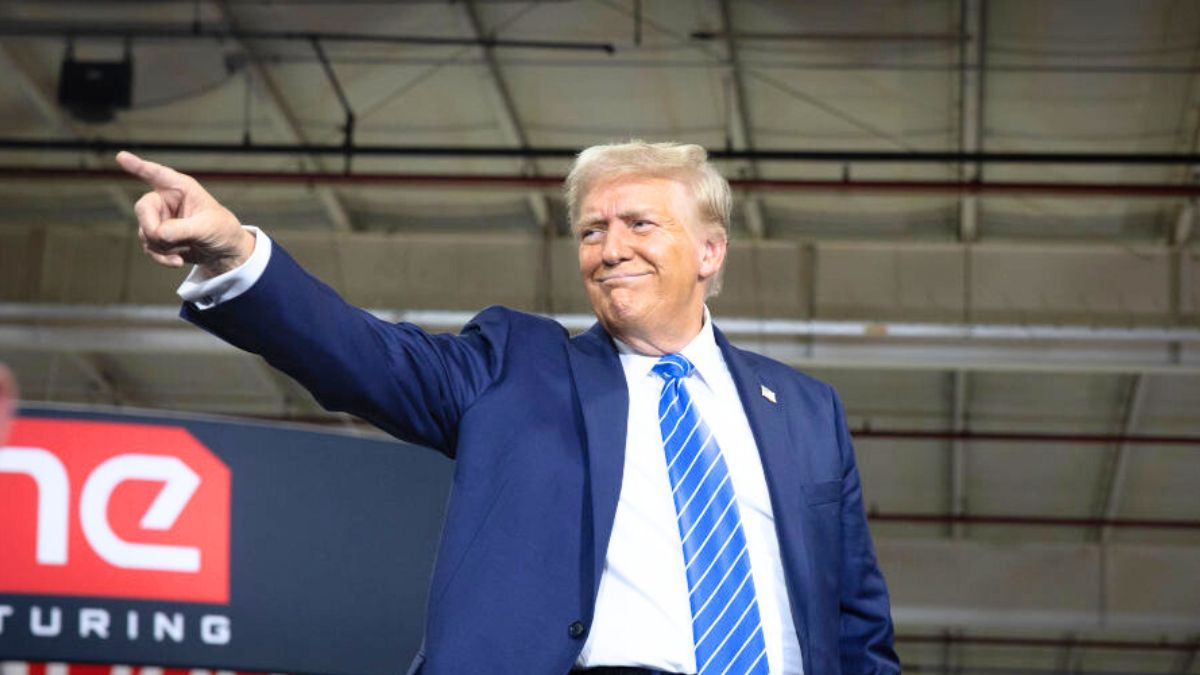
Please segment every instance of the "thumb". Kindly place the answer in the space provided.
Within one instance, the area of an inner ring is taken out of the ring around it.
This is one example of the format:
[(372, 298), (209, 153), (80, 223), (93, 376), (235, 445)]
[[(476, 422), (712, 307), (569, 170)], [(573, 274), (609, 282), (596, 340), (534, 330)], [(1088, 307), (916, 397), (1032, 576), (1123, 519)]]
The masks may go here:
[(153, 231), (153, 238), (158, 247), (172, 247), (187, 244), (194, 240), (198, 228), (194, 217), (165, 219)]

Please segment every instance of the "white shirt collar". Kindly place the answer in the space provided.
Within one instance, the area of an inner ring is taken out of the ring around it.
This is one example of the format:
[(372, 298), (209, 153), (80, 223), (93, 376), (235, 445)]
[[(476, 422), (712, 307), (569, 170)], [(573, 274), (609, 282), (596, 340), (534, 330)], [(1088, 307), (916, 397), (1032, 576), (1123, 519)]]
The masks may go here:
[[(709, 308), (705, 306), (702, 326), (700, 332), (679, 352), (695, 366), (695, 373), (707, 384), (711, 385), (711, 378), (724, 367), (723, 357), (716, 341)], [(661, 357), (643, 355), (636, 352), (628, 345), (618, 339), (613, 338), (626, 374), (630, 380), (652, 375), (651, 370)]]

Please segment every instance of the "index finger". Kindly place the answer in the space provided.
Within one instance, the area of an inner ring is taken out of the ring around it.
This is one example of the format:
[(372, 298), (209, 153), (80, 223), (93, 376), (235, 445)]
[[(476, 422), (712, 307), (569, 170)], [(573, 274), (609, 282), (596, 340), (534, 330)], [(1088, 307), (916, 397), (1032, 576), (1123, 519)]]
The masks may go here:
[(121, 151), (116, 156), (116, 160), (125, 171), (139, 178), (154, 188), (183, 189), (186, 176), (164, 165), (145, 160), (128, 151)]

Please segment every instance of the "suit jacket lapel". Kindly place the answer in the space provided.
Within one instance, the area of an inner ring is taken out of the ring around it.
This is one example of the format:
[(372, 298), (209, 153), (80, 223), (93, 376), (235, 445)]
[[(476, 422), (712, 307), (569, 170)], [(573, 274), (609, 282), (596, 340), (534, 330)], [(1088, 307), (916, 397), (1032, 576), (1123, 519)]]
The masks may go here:
[[(775, 525), (786, 576), (794, 624), (800, 633), (802, 647), (808, 644), (807, 608), (805, 589), (812, 587), (806, 582), (811, 578), (810, 552), (803, 520), (806, 510), (800, 485), (803, 480), (802, 466), (798, 457), (804, 439), (792, 439), (788, 426), (788, 415), (802, 414), (796, 410), (789, 410), (784, 388), (773, 382), (730, 344), (721, 331), (714, 326), (715, 337), (731, 373), (757, 444), (770, 494)], [(764, 386), (774, 392), (776, 400), (771, 402), (762, 390)]]
[(568, 351), (586, 433), (586, 449), (592, 517), (592, 589), (591, 602), (595, 599), (613, 525), (623, 474), (629, 401), (627, 386), (619, 357), (611, 339), (600, 325), (596, 324), (587, 332), (572, 339)]

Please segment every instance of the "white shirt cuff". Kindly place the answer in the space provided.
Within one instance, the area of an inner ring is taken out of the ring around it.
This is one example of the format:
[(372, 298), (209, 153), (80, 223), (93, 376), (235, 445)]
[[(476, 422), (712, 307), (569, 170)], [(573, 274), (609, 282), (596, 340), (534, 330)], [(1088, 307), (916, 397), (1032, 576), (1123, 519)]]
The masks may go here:
[(182, 300), (192, 303), (198, 310), (206, 310), (216, 305), (233, 299), (245, 292), (256, 283), (265, 270), (270, 258), (272, 243), (269, 237), (258, 228), (253, 226), (243, 226), (255, 236), (255, 247), (250, 257), (239, 267), (214, 277), (205, 278), (198, 266), (194, 266), (188, 276), (178, 288), (177, 293)]

